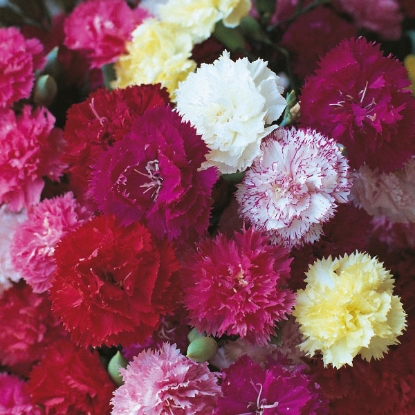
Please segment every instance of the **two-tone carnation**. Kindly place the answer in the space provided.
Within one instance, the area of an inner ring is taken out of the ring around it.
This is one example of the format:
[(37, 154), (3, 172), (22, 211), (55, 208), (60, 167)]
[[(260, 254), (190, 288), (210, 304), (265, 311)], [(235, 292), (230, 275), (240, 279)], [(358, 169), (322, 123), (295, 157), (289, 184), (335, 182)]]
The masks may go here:
[(331, 257), (317, 261), (309, 267), (306, 280), (307, 284), (306, 289), (297, 291), (297, 299), (293, 314), (300, 325), (304, 340), (299, 347), (312, 357), (316, 351), (323, 355), (323, 364), (339, 368), (346, 364), (351, 365), (353, 358), (359, 354), (366, 360), (379, 359), (388, 351), (389, 346), (399, 343), (397, 337), (402, 334), (406, 326), (406, 315), (399, 297), (393, 294), (394, 281), (392, 276), (376, 258), (356, 251), (356, 253), (333, 259)]
[(315, 241), (320, 237), (323, 223), (333, 216), (337, 205), (346, 201), (350, 190), (350, 183), (348, 179), (348, 163), (334, 141), (312, 130), (279, 129), (271, 134), (263, 143), (261, 147), (262, 154), (254, 162), (251, 168), (247, 172), (235, 195), (240, 206), (239, 211), (243, 218), (269, 234), (273, 242), (282, 244), (289, 247)]
[(178, 290), (175, 281), (175, 274), (179, 267), (172, 246), (166, 242), (156, 240), (144, 226), (137, 222), (125, 227), (120, 225), (112, 215), (103, 215), (94, 218), (62, 237), (55, 249), (56, 270), (50, 291), (53, 311), (62, 321), (66, 329), (71, 332), (73, 341), (84, 346), (116, 345), (121, 344), (127, 346), (134, 342), (143, 342), (159, 327), (161, 315), (173, 313), (178, 300)]
[(129, 224), (134, 221), (142, 221), (155, 236), (162, 237), (166, 236), (171, 240), (179, 237), (186, 238), (192, 233), (201, 234), (205, 232), (209, 224), (211, 204), (211, 190), (218, 177), (215, 169), (199, 170), (207, 152), (206, 145), (190, 124), (182, 121), (181, 117), (169, 107), (159, 107), (146, 112), (143, 116), (136, 118), (130, 131), (123, 139), (101, 154), (92, 168), (91, 192), (98, 206), (103, 212), (115, 214), (123, 224)]
[(188, 252), (184, 258), (181, 276), (184, 293), (183, 302), (189, 313), (190, 324), (201, 332), (218, 336), (227, 335), (235, 335), (246, 339), (251, 343), (265, 344), (275, 332), (275, 322), (286, 318), (294, 302), (294, 295), (286, 286), (286, 279), (289, 278), (290, 264), (289, 251), (285, 248), (269, 244), (269, 239), (253, 228), (251, 228), (240, 233), (235, 232), (233, 239), (219, 233), (215, 238), (206, 238), (198, 241), (195, 252)]
[(232, 61), (228, 52), (224, 52), (222, 56), (212, 64), (202, 64), (195, 73), (190, 74), (179, 86), (176, 92), (177, 109), (184, 119), (193, 125), (206, 143), (210, 151), (207, 156), (206, 167), (216, 166), (221, 173), (232, 173), (245, 170), (260, 153), (260, 146), (262, 138), (278, 127), (271, 124), (278, 120), (285, 108), (286, 102), (282, 95), (284, 89), (280, 78), (267, 67), (267, 63), (261, 59), (251, 62), (246, 58)]

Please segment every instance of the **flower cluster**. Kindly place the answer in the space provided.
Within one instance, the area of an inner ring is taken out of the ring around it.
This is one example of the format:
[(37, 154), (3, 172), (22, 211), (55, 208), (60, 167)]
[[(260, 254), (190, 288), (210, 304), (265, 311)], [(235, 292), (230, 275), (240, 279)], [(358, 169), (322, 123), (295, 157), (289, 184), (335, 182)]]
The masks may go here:
[(244, 415), (415, 414), (414, 328), (415, 324), (415, 214), (415, 7), (410, 0), (64, 0), (0, 1), (0, 317), (0, 413), (44, 415), (122, 415)]

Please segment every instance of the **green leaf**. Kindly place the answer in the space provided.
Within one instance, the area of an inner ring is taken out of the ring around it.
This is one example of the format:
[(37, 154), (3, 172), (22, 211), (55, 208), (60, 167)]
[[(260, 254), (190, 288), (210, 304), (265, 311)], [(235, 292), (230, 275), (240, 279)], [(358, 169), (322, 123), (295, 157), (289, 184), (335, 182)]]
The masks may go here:
[(7, 7), (0, 7), (0, 22), (2, 26), (22, 26), (25, 22), (23, 17), (18, 13), (11, 8), (6, 6)]
[(44, 0), (8, 0), (13, 4), (19, 8), (24, 16), (30, 20), (37, 22), (43, 25), (45, 22), (49, 22), (50, 18), (48, 10), (45, 5)]

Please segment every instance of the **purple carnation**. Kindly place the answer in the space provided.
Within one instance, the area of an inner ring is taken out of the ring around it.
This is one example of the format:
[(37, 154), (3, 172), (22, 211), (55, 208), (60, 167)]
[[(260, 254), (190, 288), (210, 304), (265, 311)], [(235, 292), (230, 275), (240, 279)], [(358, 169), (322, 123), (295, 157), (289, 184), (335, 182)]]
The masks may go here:
[(179, 237), (188, 238), (191, 228), (198, 234), (205, 232), (209, 223), (211, 200), (211, 190), (217, 178), (215, 169), (199, 170), (207, 152), (207, 147), (191, 125), (182, 121), (181, 117), (169, 107), (159, 107), (147, 111), (144, 115), (137, 118), (130, 131), (123, 139), (101, 154), (93, 168), (91, 187), (91, 192), (99, 208), (105, 213), (114, 213), (123, 224), (127, 225), (134, 221), (142, 221), (155, 236), (162, 237), (166, 235), (171, 240)]

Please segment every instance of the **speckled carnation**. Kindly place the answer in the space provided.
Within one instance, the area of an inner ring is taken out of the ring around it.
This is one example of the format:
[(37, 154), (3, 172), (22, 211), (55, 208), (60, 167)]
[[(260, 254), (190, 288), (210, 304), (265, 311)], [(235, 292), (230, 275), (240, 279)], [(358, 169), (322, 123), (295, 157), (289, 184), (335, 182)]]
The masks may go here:
[(41, 43), (38, 39), (25, 39), (18, 28), (13, 27), (0, 27), (0, 42), (2, 49), (0, 56), (0, 107), (10, 107), (15, 102), (23, 98), (29, 98), (34, 84), (35, 77), (34, 73), (36, 69), (40, 69), (44, 64), (43, 47)]
[(154, 235), (161, 238), (166, 236), (171, 240), (180, 237), (186, 239), (191, 231), (200, 234), (206, 231), (209, 224), (212, 188), (217, 178), (216, 169), (199, 170), (205, 159), (207, 147), (190, 123), (183, 122), (180, 116), (169, 107), (159, 107), (148, 111), (142, 117), (137, 117), (129, 133), (100, 156), (92, 167), (91, 193), (102, 212), (114, 214), (124, 224), (129, 224), (135, 221), (142, 221)]
[(93, 68), (99, 68), (106, 64), (117, 61), (118, 56), (125, 52), (125, 45), (127, 41), (131, 40), (131, 33), (149, 14), (146, 10), (139, 8), (132, 10), (124, 0), (91, 0), (79, 4), (68, 17), (64, 22), (65, 39), (64, 43), (70, 49), (79, 51), (83, 53), (88, 57)]
[(190, 324), (201, 332), (218, 336), (227, 335), (237, 335), (246, 339), (251, 343), (265, 344), (275, 332), (275, 322), (286, 318), (294, 302), (294, 294), (285, 287), (290, 269), (289, 251), (279, 246), (270, 245), (268, 238), (255, 229), (251, 228), (240, 233), (235, 233), (231, 239), (220, 233), (214, 238), (204, 238), (197, 243), (195, 252), (188, 252), (183, 260), (182, 279), (184, 294), (183, 301), (189, 313)]
[(350, 183), (348, 179), (348, 163), (334, 141), (312, 130), (294, 129), (279, 129), (271, 134), (261, 147), (262, 155), (255, 160), (252, 167), (246, 174), (235, 195), (240, 206), (239, 211), (242, 217), (262, 230), (268, 233), (274, 243), (279, 243), (289, 247), (318, 240), (322, 231), (322, 225), (332, 217), (338, 204), (346, 202), (350, 189)]
[(385, 57), (380, 49), (380, 44), (372, 43), (361, 37), (356, 40), (352, 39), (343, 41), (322, 58), (314, 75), (308, 77), (300, 95), (301, 107), (301, 125), (313, 128), (337, 141), (346, 147), (350, 166), (357, 169), (364, 164), (373, 169), (378, 168), (382, 171), (388, 172), (401, 167), (415, 151), (415, 119), (413, 115), (415, 108), (415, 101), (412, 96), (408, 76), (403, 64), (391, 56)]
[(92, 215), (75, 200), (72, 193), (68, 193), (62, 196), (51, 199), (46, 199), (34, 206), (29, 212), (27, 220), (19, 225), (15, 232), (10, 250), (13, 265), (21, 274), (28, 284), (32, 286), (34, 292), (40, 293), (50, 288), (52, 275), (56, 267), (53, 255), (57, 243), (63, 235), (78, 226), (85, 220)]
[(32, 109), (29, 105), (25, 105), (21, 114), (16, 115), (11, 109), (0, 109), (0, 146), (2, 150), (0, 154), (0, 203), (7, 203), (10, 210), (15, 212), (39, 202), (44, 185), (43, 176), (58, 182), (64, 167), (61, 157), (64, 144), (61, 131), (54, 127), (55, 117), (45, 108), (40, 107)]
[(182, 355), (175, 345), (164, 343), (160, 349), (143, 351), (124, 369), (119, 369), (125, 383), (115, 391), (111, 402), (113, 406), (112, 415), (134, 414), (139, 415), (161, 415), (172, 413), (176, 415), (213, 414), (217, 399), (221, 394), (216, 375), (209, 370), (207, 363), (196, 363)]

